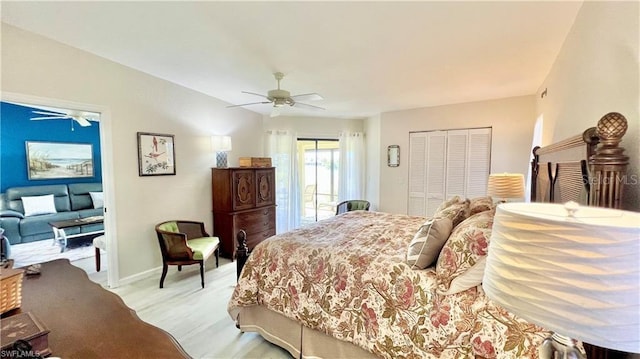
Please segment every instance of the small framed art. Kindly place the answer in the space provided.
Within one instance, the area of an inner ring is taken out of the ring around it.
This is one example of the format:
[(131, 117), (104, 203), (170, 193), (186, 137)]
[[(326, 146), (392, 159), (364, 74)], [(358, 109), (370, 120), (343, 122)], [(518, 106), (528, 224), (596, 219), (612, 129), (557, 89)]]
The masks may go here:
[(174, 135), (141, 132), (137, 132), (138, 154), (138, 162), (139, 176), (176, 175), (174, 144)]

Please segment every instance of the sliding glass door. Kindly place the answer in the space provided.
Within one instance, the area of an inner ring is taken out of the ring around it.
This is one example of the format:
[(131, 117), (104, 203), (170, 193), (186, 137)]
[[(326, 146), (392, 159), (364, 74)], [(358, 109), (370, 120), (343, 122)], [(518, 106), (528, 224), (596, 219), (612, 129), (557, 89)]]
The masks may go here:
[(330, 217), (334, 215), (338, 197), (339, 144), (338, 140), (331, 140), (309, 139), (298, 139), (297, 143), (300, 162), (300, 188), (302, 192), (301, 197), (303, 202), (301, 206), (301, 224), (306, 224)]

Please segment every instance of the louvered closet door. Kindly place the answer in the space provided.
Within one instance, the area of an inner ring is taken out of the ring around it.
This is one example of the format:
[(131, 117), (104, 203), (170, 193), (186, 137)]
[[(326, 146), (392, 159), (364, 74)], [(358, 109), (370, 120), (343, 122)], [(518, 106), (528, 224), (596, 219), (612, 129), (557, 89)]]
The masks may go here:
[(450, 198), (457, 195), (465, 199), (465, 191), (467, 179), (468, 130), (452, 130), (447, 132), (447, 144), (446, 167), (446, 194), (445, 198)]
[(465, 194), (467, 198), (472, 198), (486, 195), (491, 159), (491, 128), (484, 128), (480, 129), (472, 129), (468, 131), (468, 151), (467, 155), (468, 161), (468, 168), (467, 172)]
[(423, 214), (429, 217), (433, 215), (438, 207), (445, 200), (446, 178), (446, 167), (447, 161), (446, 157), (447, 133), (443, 131), (428, 132), (426, 171), (426, 215), (424, 211)]
[(410, 133), (409, 185), (408, 208), (408, 214), (430, 217), (444, 200), (457, 195), (463, 198), (472, 198), (486, 195), (487, 182), (490, 170), (491, 128), (472, 129)]
[(410, 133), (409, 152), (409, 180), (408, 185), (409, 189), (408, 198), (408, 215), (424, 216), (425, 212), (426, 169), (427, 147), (427, 133)]

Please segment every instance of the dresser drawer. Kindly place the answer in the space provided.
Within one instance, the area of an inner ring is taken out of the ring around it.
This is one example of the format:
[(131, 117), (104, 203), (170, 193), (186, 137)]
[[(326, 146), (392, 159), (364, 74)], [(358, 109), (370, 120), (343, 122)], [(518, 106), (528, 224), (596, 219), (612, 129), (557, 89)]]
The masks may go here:
[(273, 229), (269, 229), (261, 232), (255, 233), (247, 233), (247, 238), (246, 242), (248, 247), (250, 251), (251, 250), (258, 244), (268, 238), (275, 235), (276, 231), (274, 227)]
[(271, 207), (238, 214), (235, 217), (235, 227), (238, 229), (244, 229), (248, 233), (256, 233), (275, 228), (275, 208)]

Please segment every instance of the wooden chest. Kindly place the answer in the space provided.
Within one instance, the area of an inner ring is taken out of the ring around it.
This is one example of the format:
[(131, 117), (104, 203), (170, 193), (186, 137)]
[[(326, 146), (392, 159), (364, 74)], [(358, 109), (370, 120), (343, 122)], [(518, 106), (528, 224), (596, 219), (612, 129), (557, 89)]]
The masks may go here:
[(22, 353), (12, 347), (17, 340), (23, 340), (28, 342), (31, 346), (31, 351), (36, 353), (44, 357), (52, 354), (48, 342), (48, 335), (50, 331), (30, 312), (24, 312), (0, 319), (0, 335), (2, 346), (1, 350), (4, 356), (17, 358), (26, 357), (29, 353)]
[(247, 245), (250, 250), (263, 240), (275, 234), (276, 213), (275, 198), (275, 168), (239, 167), (241, 168), (212, 168), (212, 183), (213, 233), (219, 238), (221, 243), (220, 248), (222, 256), (233, 259), (235, 255), (237, 233), (243, 229), (247, 234)]
[(270, 167), (272, 166), (272, 162), (270, 157), (240, 157), (239, 160), (239, 166), (242, 167)]

